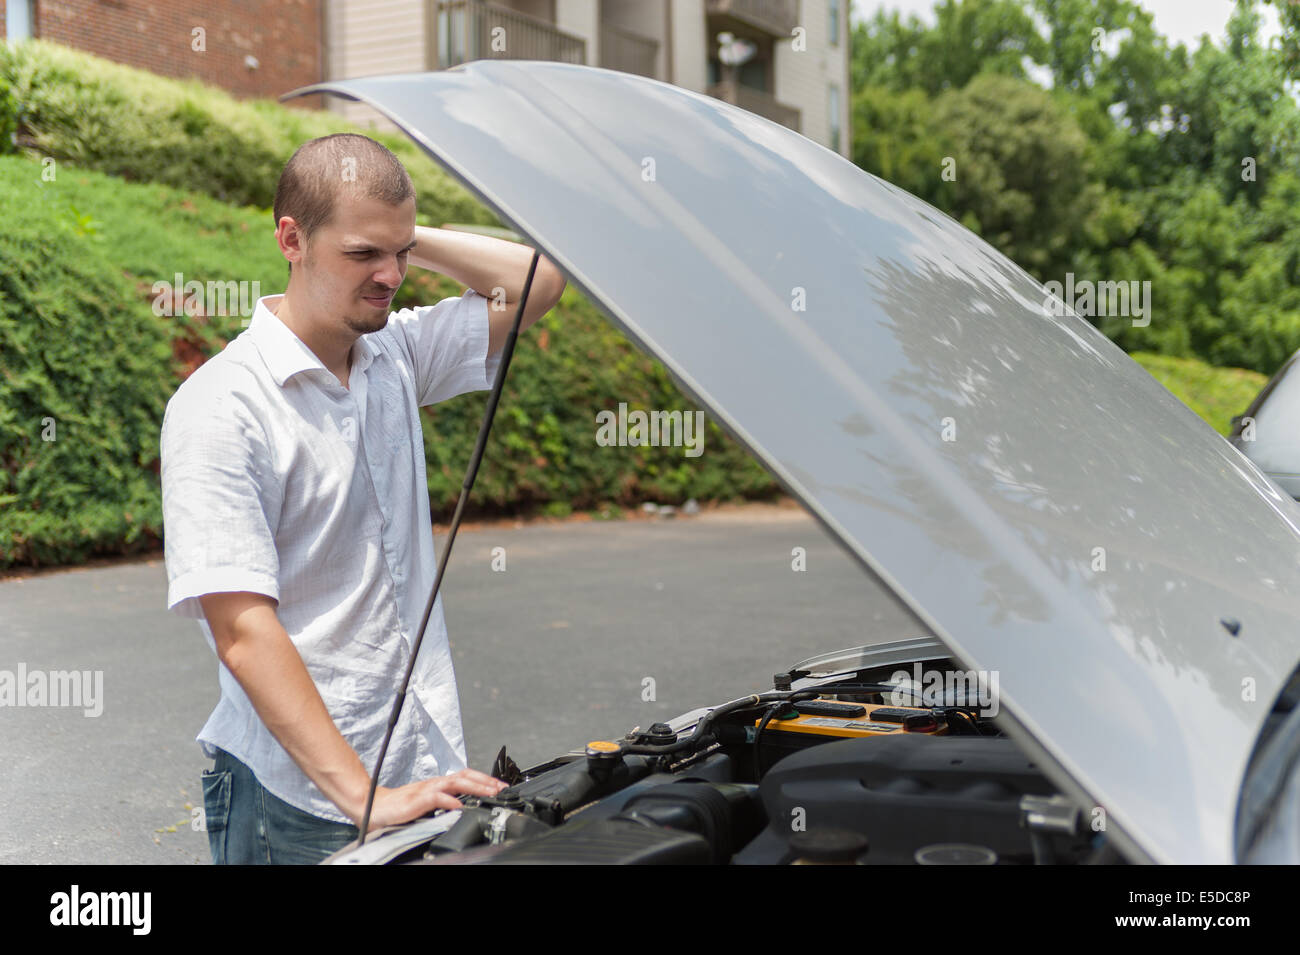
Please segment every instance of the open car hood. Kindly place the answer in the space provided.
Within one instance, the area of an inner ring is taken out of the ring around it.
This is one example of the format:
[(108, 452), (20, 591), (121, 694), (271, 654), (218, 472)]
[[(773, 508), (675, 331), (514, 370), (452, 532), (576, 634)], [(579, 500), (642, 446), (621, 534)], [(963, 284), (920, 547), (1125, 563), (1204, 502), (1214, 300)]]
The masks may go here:
[(1064, 791), (1074, 795), (1129, 855), (1154, 862), (1233, 862), (1234, 822), (1242, 774), (1270, 705), (1300, 657), (1300, 537), (1292, 508), (1256, 468), (1085, 320), (1052, 315), (1044, 288), (992, 247), (937, 210), (788, 129), (720, 101), (637, 75), (551, 62), (480, 61), (445, 71), (325, 82), (290, 94), (331, 92), (369, 103), (396, 123), (437, 162), (564, 271), (628, 336), (667, 367), (685, 392), (760, 459), (846, 549), (893, 591), (966, 667), (997, 672), (1006, 727)]

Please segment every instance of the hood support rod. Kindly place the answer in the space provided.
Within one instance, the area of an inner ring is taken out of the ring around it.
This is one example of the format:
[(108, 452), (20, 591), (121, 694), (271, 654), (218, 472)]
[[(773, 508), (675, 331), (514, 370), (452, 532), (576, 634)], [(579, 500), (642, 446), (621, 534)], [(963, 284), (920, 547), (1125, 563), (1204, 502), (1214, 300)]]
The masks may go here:
[(357, 845), (364, 845), (383, 762), (404, 703), (430, 615), (435, 602), (461, 519), (481, 461), (515, 345), (540, 254), (538, 250), (534, 251), (513, 324), (502, 350), (502, 357), (479, 431), (475, 448), (463, 482), (461, 491), (448, 532), (447, 540), (439, 559), (433, 584), (403, 678), (402, 683), (391, 712), (382, 746), (373, 772)]

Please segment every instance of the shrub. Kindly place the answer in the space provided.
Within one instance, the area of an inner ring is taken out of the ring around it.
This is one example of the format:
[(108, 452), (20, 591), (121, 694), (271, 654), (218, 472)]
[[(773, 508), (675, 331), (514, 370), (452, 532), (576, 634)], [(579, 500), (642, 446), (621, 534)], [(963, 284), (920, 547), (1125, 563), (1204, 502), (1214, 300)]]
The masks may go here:
[(9, 84), (4, 75), (0, 75), (0, 154), (6, 154), (14, 151), (16, 147), (14, 140), (16, 130), (17, 110), (17, 102), (10, 89)]
[[(338, 132), (358, 132), (357, 128), (334, 113), (285, 107), (269, 101), (239, 101), (219, 89), (193, 81), (169, 79), (44, 41), (31, 40), (11, 45), (0, 42), (0, 87), (9, 83), (18, 104), (18, 143), (29, 150), (137, 182), (154, 182), (207, 193), (228, 203), (270, 208), (280, 170), (295, 149), (309, 139)], [(403, 161), (417, 189), (419, 209), (435, 224), (451, 221), (496, 224), (496, 219), (402, 135), (371, 131), (366, 134), (386, 145)]]
[[(154, 184), (129, 184), (109, 175), (15, 157), (0, 157), (0, 210), (21, 209), (0, 237), (5, 272), (0, 290), (0, 565), (73, 563), (95, 554), (124, 553), (147, 546), (162, 534), (157, 456), (162, 410), (184, 375), (242, 331), (239, 315), (156, 317), (150, 305), (152, 283), (181, 272), (186, 279), (260, 281), (265, 295), (282, 290), (283, 262), (272, 239), (266, 209), (231, 207), (207, 196)], [(470, 506), (470, 514), (577, 510), (595, 506), (772, 496), (777, 485), (754, 460), (707, 419), (703, 455), (688, 458), (681, 447), (600, 447), (596, 442), (596, 414), (626, 401), (630, 409), (693, 411), (660, 364), (635, 350), (576, 289), (569, 289), (555, 310), (526, 334), (517, 350)], [(484, 393), (473, 393), (425, 409), (422, 415), (431, 506), (441, 518), (454, 505), (484, 409)], [(412, 268), (395, 307), (432, 302), (463, 291), (454, 281)], [(55, 442), (41, 440), (45, 418), (54, 419)]]
[(162, 527), (157, 471), (159, 425), (170, 386), (168, 331), (88, 238), (40, 210), (28, 217), (10, 219), (0, 238), (0, 359), (0, 564), (20, 563), (34, 565), (75, 562), (96, 554), (133, 552), (156, 544)]

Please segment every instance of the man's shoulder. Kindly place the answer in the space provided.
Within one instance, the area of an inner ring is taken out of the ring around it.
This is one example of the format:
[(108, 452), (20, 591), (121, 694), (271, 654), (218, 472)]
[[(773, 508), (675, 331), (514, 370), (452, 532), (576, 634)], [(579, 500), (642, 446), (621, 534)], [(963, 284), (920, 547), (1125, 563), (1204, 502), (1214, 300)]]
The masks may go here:
[(466, 289), (462, 295), (446, 297), (428, 304), (404, 308), (390, 312), (386, 327), (365, 337), (372, 339), (377, 351), (386, 348), (395, 348), (401, 353), (417, 359), (442, 353), (438, 349), (449, 349), (448, 354), (453, 354), (465, 343), (487, 335), (488, 325), (484, 317), (487, 313), (487, 299), (472, 289)]
[(462, 294), (443, 298), (423, 305), (405, 307), (390, 313), (387, 326), (375, 335), (395, 334), (401, 326), (421, 323), (433, 318), (435, 325), (450, 315), (473, 315), (469, 310), (480, 300), (486, 304), (488, 300), (471, 288), (467, 288)]
[(238, 410), (246, 409), (255, 404), (255, 399), (264, 390), (253, 362), (260, 360), (245, 336), (240, 336), (231, 342), (219, 353), (203, 363), (183, 381), (167, 402), (165, 419), (210, 419), (222, 417)]

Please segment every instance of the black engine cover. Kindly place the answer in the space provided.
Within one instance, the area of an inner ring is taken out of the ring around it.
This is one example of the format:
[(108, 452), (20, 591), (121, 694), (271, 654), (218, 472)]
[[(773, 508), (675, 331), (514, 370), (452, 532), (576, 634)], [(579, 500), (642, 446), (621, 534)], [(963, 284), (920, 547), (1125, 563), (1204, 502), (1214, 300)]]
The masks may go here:
[(809, 832), (819, 828), (847, 829), (868, 837), (869, 849), (862, 861), (875, 864), (915, 863), (915, 851), (929, 845), (955, 843), (977, 845), (994, 851), (1002, 862), (1031, 862), (1032, 852), (1028, 832), (1020, 827), (1019, 799), (1026, 794), (1052, 795), (1056, 790), (1008, 738), (899, 734), (826, 743), (784, 758), (768, 771), (760, 785), (760, 796), (769, 820), (768, 828), (733, 859), (738, 864), (767, 864), (793, 861), (787, 841), (800, 824)]

